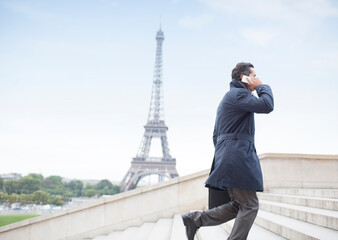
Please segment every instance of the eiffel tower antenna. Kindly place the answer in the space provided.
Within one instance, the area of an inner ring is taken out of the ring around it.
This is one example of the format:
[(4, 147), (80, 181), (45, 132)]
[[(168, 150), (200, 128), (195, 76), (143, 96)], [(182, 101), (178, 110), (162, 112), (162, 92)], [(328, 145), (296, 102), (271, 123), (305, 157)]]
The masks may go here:
[[(162, 47), (164, 39), (164, 35), (160, 24), (160, 28), (157, 32), (156, 36), (157, 46), (156, 50), (155, 63), (152, 91), (148, 117), (142, 141), (136, 156), (131, 162), (131, 166), (120, 185), (121, 191), (127, 191), (136, 188), (137, 184), (143, 177), (155, 174), (159, 176), (159, 182), (162, 181), (166, 177), (170, 179), (179, 176), (176, 169), (176, 159), (171, 156), (168, 144), (167, 133), (168, 128), (165, 123), (164, 118), (163, 90), (162, 69)], [(152, 138), (160, 138), (163, 156), (161, 158), (157, 157), (150, 157), (149, 155)]]

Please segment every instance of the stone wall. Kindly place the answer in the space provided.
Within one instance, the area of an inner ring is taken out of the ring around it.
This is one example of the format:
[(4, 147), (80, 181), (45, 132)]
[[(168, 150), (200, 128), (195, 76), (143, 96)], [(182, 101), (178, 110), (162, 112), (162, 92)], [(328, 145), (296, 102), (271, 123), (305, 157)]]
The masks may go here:
[(285, 154), (267, 153), (259, 156), (263, 174), (265, 191), (271, 188), (334, 188), (338, 189), (338, 155), (325, 155), (303, 154)]

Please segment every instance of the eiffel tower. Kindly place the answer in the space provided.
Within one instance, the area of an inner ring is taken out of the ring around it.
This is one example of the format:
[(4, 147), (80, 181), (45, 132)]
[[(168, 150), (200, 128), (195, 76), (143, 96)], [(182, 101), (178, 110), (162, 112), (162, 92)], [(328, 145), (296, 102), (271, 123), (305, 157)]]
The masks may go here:
[[(155, 65), (152, 90), (151, 100), (148, 118), (146, 125), (144, 127), (145, 129), (142, 141), (136, 156), (131, 162), (131, 166), (121, 183), (120, 186), (121, 191), (127, 191), (136, 188), (137, 184), (142, 178), (153, 174), (158, 175), (159, 183), (166, 177), (170, 179), (179, 176), (176, 169), (176, 159), (171, 157), (168, 144), (167, 133), (168, 128), (165, 123), (164, 117), (162, 82), (162, 46), (164, 39), (164, 35), (161, 26), (156, 35), (157, 47), (155, 61)], [(150, 157), (149, 154), (152, 138), (160, 138), (163, 156), (161, 158), (157, 157)]]

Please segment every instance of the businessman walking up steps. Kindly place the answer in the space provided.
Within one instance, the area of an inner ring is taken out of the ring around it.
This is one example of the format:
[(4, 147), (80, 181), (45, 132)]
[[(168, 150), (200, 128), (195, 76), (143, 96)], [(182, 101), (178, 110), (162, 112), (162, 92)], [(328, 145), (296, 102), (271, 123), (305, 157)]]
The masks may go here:
[[(217, 110), (217, 114), (213, 136), (213, 140), (215, 148), (213, 167), (209, 176), (206, 182), (206, 187), (217, 190), (226, 191), (231, 199), (229, 202), (202, 212), (199, 211), (185, 214), (182, 217), (186, 230), (188, 240), (193, 240), (197, 230), (203, 226), (212, 226), (221, 224), (230, 220), (236, 218), (233, 228), (228, 240), (245, 240), (257, 215), (259, 204), (256, 192), (263, 191), (263, 179), (259, 160), (256, 151), (254, 141), (255, 130), (254, 117), (254, 113), (269, 113), (274, 109), (273, 95), (270, 86), (262, 83), (260, 79), (256, 77), (254, 66), (250, 63), (240, 62), (232, 71), (232, 80), (230, 84), (230, 89), (225, 95), (219, 105)], [(251, 92), (256, 90), (258, 97), (253, 96)]]

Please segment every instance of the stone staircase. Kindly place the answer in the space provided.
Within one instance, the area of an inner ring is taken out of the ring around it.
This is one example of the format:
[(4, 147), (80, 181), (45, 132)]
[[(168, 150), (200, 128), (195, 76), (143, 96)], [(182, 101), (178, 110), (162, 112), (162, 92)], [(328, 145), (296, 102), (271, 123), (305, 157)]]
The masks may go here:
[[(338, 240), (338, 189), (272, 189), (263, 193), (257, 193), (260, 200), (260, 209), (254, 224), (248, 236), (248, 240), (268, 239), (268, 240), (291, 239), (300, 240), (307, 239)], [(186, 240), (185, 229), (180, 214), (175, 214), (173, 218), (161, 218), (156, 222), (146, 222), (139, 226), (131, 226), (122, 231), (114, 231), (107, 235), (101, 235), (89, 239), (99, 240)], [(219, 226), (209, 227), (203, 227), (198, 230), (195, 239), (202, 240), (208, 240), (227, 239), (235, 221), (233, 220)]]

